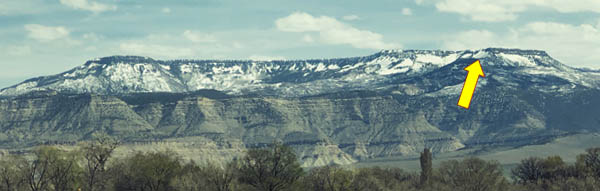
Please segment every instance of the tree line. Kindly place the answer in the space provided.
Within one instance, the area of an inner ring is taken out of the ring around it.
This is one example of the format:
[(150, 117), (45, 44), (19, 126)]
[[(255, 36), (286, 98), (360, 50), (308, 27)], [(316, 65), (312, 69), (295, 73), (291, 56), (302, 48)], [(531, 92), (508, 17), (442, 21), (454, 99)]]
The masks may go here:
[(325, 191), (449, 190), (480, 191), (529, 190), (600, 190), (600, 148), (592, 148), (579, 155), (575, 164), (566, 164), (558, 155), (545, 158), (533, 157), (524, 159), (510, 171), (511, 179), (504, 177), (500, 164), (496, 161), (487, 161), (472, 157), (459, 160), (448, 160), (433, 168), (431, 152), (426, 148), (420, 156), (421, 172), (408, 172), (398, 168), (371, 167), (367, 168), (352, 168), (333, 165), (308, 169), (301, 168), (299, 161), (291, 148), (277, 142), (264, 149), (249, 149), (244, 156), (223, 165), (211, 164), (197, 164), (192, 161), (184, 161), (176, 154), (170, 151), (158, 152), (138, 152), (122, 158), (116, 158), (111, 155), (120, 143), (107, 135), (95, 135), (93, 140), (82, 144), (77, 150), (67, 151), (50, 146), (42, 146), (34, 150), (32, 157), (26, 158), (20, 155), (7, 155), (0, 158), (0, 190), (15, 191), (27, 190), (32, 191), (56, 191), (79, 190), (100, 191), (109, 190), (142, 191), (164, 191), (168, 190), (185, 191), (230, 191), (237, 190), (260, 191), (302, 191), (306, 190)]

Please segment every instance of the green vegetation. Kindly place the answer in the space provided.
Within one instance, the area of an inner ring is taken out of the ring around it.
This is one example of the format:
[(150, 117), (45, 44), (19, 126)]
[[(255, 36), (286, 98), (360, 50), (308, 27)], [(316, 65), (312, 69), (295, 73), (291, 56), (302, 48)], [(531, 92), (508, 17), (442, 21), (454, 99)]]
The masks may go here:
[(139, 152), (123, 158), (115, 158), (111, 155), (120, 143), (104, 134), (94, 134), (92, 141), (81, 144), (77, 150), (66, 151), (50, 146), (41, 146), (34, 150), (31, 158), (25, 158), (19, 155), (7, 155), (0, 158), (0, 190), (15, 191), (27, 190), (37, 191), (96, 190), (158, 191), (174, 190), (187, 191), (211, 190), (218, 191), (246, 190), (251, 191), (299, 191), (303, 190), (332, 191), (442, 190), (487, 191), (532, 190), (600, 190), (600, 148), (592, 148), (578, 156), (576, 164), (567, 164), (558, 156), (543, 158), (533, 157), (524, 159), (511, 171), (512, 181), (502, 176), (502, 169), (497, 161), (487, 161), (477, 158), (444, 161), (434, 169), (432, 162), (432, 154), (427, 148), (421, 154), (421, 173), (406, 172), (399, 168), (356, 168), (337, 166), (327, 166), (308, 169), (302, 169), (292, 149), (279, 143), (275, 143), (265, 149), (249, 149), (244, 156), (224, 165), (210, 164), (197, 164), (192, 161), (184, 161), (175, 153), (169, 151), (161, 152)]

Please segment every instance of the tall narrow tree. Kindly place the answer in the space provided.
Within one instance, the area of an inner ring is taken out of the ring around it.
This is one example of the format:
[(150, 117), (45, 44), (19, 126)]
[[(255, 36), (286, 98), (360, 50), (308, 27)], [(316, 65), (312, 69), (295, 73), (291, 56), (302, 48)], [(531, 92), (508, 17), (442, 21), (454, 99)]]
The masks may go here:
[(429, 183), (430, 180), (432, 176), (432, 155), (429, 149), (427, 148), (425, 148), (420, 157), (421, 174), (420, 185), (423, 186), (424, 186)]

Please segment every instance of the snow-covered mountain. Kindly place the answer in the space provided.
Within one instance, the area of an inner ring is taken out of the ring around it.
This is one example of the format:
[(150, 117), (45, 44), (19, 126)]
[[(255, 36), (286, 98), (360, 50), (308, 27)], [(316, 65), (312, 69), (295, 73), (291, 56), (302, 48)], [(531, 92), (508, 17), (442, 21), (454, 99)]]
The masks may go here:
[[(114, 56), (88, 61), (83, 65), (57, 75), (34, 78), (0, 91), (0, 149), (24, 148), (44, 144), (70, 144), (89, 139), (94, 132), (102, 131), (119, 138), (133, 147), (155, 148), (155, 142), (168, 142), (164, 147), (174, 148), (198, 161), (206, 161), (204, 157), (219, 161), (239, 155), (244, 149), (259, 147), (280, 140), (295, 149), (304, 166), (316, 166), (330, 164), (347, 164), (365, 160), (393, 157), (415, 157), (425, 148), (429, 148), (435, 153), (492, 151), (496, 148), (503, 148), (546, 143), (558, 137), (575, 134), (600, 133), (600, 71), (569, 67), (552, 58), (541, 50), (491, 49), (480, 50), (446, 51), (415, 50), (393, 51), (389, 50), (363, 57), (317, 60), (281, 61), (204, 61), (184, 60), (164, 61), (132, 56)], [(466, 110), (456, 105), (467, 72), (462, 69), (476, 60), (480, 59), (486, 76), (480, 79), (470, 108)]]
[[(147, 57), (129, 56), (113, 56), (91, 60), (80, 66), (60, 74), (34, 78), (1, 90), (0, 96), (14, 96), (38, 90), (53, 90), (61, 92), (102, 94), (109, 95), (148, 92), (191, 92), (204, 89), (213, 89), (235, 95), (248, 94), (270, 95), (288, 97), (304, 96), (351, 90), (394, 90), (400, 93), (434, 93), (439, 92), (460, 93), (452, 89), (460, 88), (465, 73), (462, 69), (476, 59), (480, 59), (485, 73), (489, 78), (483, 78), (483, 85), (490, 79), (502, 82), (507, 85), (518, 83), (526, 78), (529, 85), (533, 82), (550, 91), (558, 90), (565, 91), (574, 86), (593, 88), (600, 87), (600, 72), (569, 67), (552, 58), (543, 51), (489, 48), (480, 50), (450, 51), (432, 50), (385, 50), (369, 56), (349, 58), (282, 61), (218, 60), (175, 60), (167, 61), (155, 60)], [(427, 80), (435, 82), (425, 82), (424, 76), (430, 76)]]

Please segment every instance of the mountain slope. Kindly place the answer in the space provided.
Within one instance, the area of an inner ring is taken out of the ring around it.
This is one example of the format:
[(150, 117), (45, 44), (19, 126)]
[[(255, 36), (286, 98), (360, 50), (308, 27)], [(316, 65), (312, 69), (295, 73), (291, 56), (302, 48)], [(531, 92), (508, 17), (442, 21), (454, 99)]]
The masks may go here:
[[(0, 108), (0, 148), (21, 148), (50, 143), (70, 144), (87, 139), (94, 131), (104, 131), (134, 145), (158, 142), (175, 142), (189, 147), (216, 148), (214, 152), (230, 157), (236, 153), (222, 153), (263, 146), (278, 140), (296, 149), (305, 166), (317, 166), (331, 163), (346, 164), (367, 159), (415, 155), (426, 146), (436, 153), (450, 152), (458, 150), (488, 150), (500, 147), (514, 147), (542, 143), (570, 134), (598, 132), (600, 125), (600, 92), (597, 71), (573, 68), (563, 65), (541, 51), (506, 49), (485, 49), (474, 51), (383, 51), (367, 57), (323, 60), (261, 62), (245, 61), (159, 61), (141, 57), (109, 57), (90, 61), (82, 66), (58, 75), (35, 78), (1, 91)], [(469, 111), (455, 105), (467, 72), (462, 69), (475, 60), (480, 58), (486, 77), (480, 80)]]

